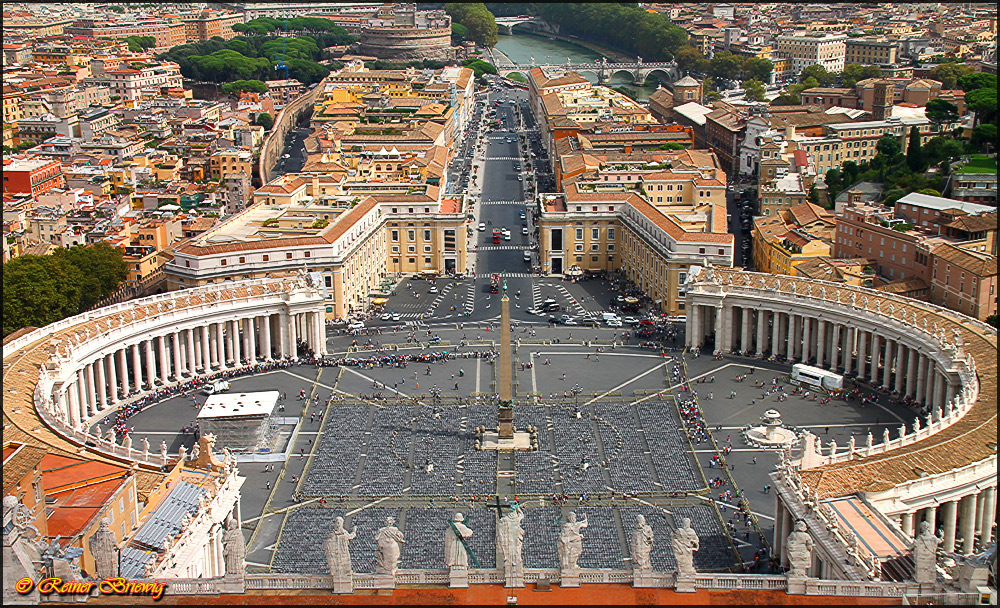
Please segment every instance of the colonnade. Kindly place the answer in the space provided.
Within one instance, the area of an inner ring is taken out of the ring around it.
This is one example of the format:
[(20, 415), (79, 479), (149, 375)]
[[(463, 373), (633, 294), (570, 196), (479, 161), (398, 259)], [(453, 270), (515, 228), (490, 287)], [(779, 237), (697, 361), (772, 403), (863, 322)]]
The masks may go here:
[(173, 328), (157, 335), (124, 342), (102, 350), (101, 354), (85, 359), (57, 393), (58, 411), (64, 413), (71, 426), (76, 427), (109, 408), (116, 408), (131, 395), (210, 374), (297, 355), (298, 344), (303, 344), (314, 353), (325, 354), (324, 318), (321, 312), (281, 313), (254, 315), (230, 320), (214, 321), (186, 328)]
[(921, 352), (912, 341), (861, 327), (853, 320), (845, 320), (834, 315), (821, 319), (809, 312), (791, 312), (767, 308), (760, 305), (746, 306), (725, 303), (719, 307), (693, 304), (688, 307), (687, 346), (692, 349), (704, 347), (714, 335), (714, 350), (726, 353), (735, 351), (750, 356), (777, 355), (788, 361), (805, 363), (843, 374), (855, 373), (858, 379), (915, 399), (919, 403), (942, 407), (958, 393), (960, 384), (957, 374), (950, 374), (932, 357)]
[(905, 533), (912, 537), (920, 533), (919, 523), (926, 521), (931, 529), (943, 538), (940, 548), (945, 551), (971, 554), (978, 548), (986, 547), (995, 537), (994, 527), (997, 521), (996, 502), (996, 485), (982, 488), (976, 487), (970, 491), (950, 500), (941, 501), (933, 506), (899, 513), (898, 524)]

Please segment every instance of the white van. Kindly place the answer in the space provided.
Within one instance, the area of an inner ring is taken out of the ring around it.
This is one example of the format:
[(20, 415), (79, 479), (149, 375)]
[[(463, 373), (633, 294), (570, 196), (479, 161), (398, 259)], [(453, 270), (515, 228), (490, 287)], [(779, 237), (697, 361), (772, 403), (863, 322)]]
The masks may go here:
[(613, 312), (602, 312), (602, 320), (606, 322), (610, 320), (620, 320), (619, 316)]
[(202, 391), (203, 394), (208, 395), (212, 395), (224, 392), (230, 390), (230, 385), (228, 381), (220, 380), (208, 384)]
[(352, 323), (347, 326), (348, 331), (349, 330), (361, 330), (365, 328), (365, 324), (363, 322), (359, 321), (358, 322)]

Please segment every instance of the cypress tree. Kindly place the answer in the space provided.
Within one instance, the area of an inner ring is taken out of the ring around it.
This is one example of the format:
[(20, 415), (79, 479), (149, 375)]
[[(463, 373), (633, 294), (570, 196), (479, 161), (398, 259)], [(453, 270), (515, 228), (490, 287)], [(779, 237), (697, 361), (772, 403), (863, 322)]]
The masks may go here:
[(910, 131), (907, 152), (907, 164), (911, 171), (917, 173), (921, 173), (926, 170), (920, 140), (920, 136), (916, 126), (912, 126)]

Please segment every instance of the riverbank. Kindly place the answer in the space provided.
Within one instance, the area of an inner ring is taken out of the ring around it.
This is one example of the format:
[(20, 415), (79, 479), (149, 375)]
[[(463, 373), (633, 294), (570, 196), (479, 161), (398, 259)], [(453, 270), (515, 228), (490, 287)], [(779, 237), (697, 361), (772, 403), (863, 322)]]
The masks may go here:
[(542, 38), (549, 38), (561, 41), (587, 50), (604, 56), (613, 61), (634, 61), (636, 57), (631, 57), (623, 53), (606, 48), (592, 43), (562, 35), (543, 32), (522, 31), (518, 30), (518, 35), (530, 36), (534, 36)]

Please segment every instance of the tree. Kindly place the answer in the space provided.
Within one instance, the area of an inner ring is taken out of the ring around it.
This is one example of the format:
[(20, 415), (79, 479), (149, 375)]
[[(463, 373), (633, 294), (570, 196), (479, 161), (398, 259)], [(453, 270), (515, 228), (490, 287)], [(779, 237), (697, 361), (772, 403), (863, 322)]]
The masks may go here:
[(498, 40), (498, 31), (494, 16), (489, 11), (483, 3), (449, 3), (444, 6), (446, 12), (451, 16), (454, 22), (458, 22), (467, 29), (467, 37), (481, 46), (492, 48)]
[(935, 164), (960, 157), (963, 153), (963, 145), (958, 141), (949, 137), (941, 136), (932, 137), (923, 147), (925, 158), (929, 164)]
[(970, 144), (974, 150), (981, 151), (986, 151), (988, 146), (991, 151), (995, 152), (998, 148), (998, 136), (997, 125), (993, 124), (982, 124), (975, 127), (972, 134)]
[(871, 78), (877, 78), (881, 77), (881, 71), (877, 65), (867, 65), (855, 63), (851, 63), (846, 65), (844, 69), (839, 75), (842, 87), (853, 88), (859, 81)]
[(885, 156), (886, 158), (891, 159), (901, 152), (902, 148), (901, 144), (895, 136), (886, 134), (882, 136), (878, 141), (876, 147), (877, 153)]
[(911, 171), (918, 173), (923, 173), (927, 168), (921, 146), (921, 136), (916, 126), (912, 126), (909, 135), (909, 141), (907, 149), (907, 164)]
[(963, 76), (970, 74), (974, 71), (972, 67), (963, 64), (953, 63), (943, 63), (932, 68), (928, 73), (928, 78), (942, 82), (942, 89), (955, 89), (958, 85), (958, 79)]
[(961, 76), (957, 80), (958, 87), (963, 91), (968, 92), (979, 89), (997, 89), (997, 75), (980, 72), (976, 72)]
[(808, 198), (809, 202), (815, 205), (819, 205), (820, 201), (819, 192), (815, 185), (809, 187)]
[(753, 80), (748, 80), (743, 83), (744, 90), (746, 91), (745, 96), (745, 101), (761, 102), (766, 101), (765, 95), (766, 91), (764, 84), (758, 80), (752, 79)]
[(943, 124), (956, 122), (959, 118), (957, 106), (943, 99), (935, 98), (927, 102), (926, 107), (926, 116), (932, 122), (938, 124)]
[(990, 325), (996, 328), (1000, 327), (998, 324), (998, 314), (992, 314), (987, 317), (985, 321)]
[(715, 54), (710, 63), (710, 74), (715, 78), (719, 78), (729, 80), (735, 80), (740, 78), (742, 74), (745, 61), (745, 57), (726, 51)]
[(265, 131), (269, 131), (273, 126), (274, 121), (272, 116), (266, 112), (262, 112), (256, 115), (255, 124), (264, 127)]
[(123, 258), (123, 250), (104, 242), (100, 242), (92, 246), (78, 246), (58, 249), (53, 253), (54, 257), (63, 259), (78, 270), (81, 275), (79, 286), (80, 294), (77, 305), (78, 313), (93, 307), (97, 302), (113, 293), (127, 274), (127, 265)]
[(457, 23), (452, 23), (452, 37), (462, 41), (468, 37), (469, 31), (464, 25)]
[(749, 79), (754, 79), (766, 83), (770, 82), (773, 70), (773, 64), (770, 60), (759, 57), (751, 57), (746, 59), (743, 66), (744, 76)]
[(805, 83), (809, 78), (813, 78), (817, 81), (818, 85), (814, 85), (826, 87), (834, 83), (837, 79), (837, 75), (828, 71), (822, 65), (814, 64), (803, 69), (799, 77), (801, 82)]
[(969, 110), (976, 112), (976, 120), (977, 124), (984, 124), (994, 122), (997, 115), (997, 88), (987, 89), (986, 88), (973, 90), (965, 94), (965, 100)]
[(770, 105), (774, 106), (801, 105), (801, 99), (799, 95), (786, 92), (780, 95), (770, 102)]
[(268, 92), (268, 87), (265, 82), (258, 80), (240, 80), (225, 84), (220, 88), (224, 93), (236, 96), (243, 92), (264, 93)]
[(698, 50), (691, 46), (685, 45), (677, 50), (674, 56), (674, 60), (677, 64), (679, 70), (684, 73), (691, 72), (696, 72), (707, 73), (709, 70), (710, 63)]

